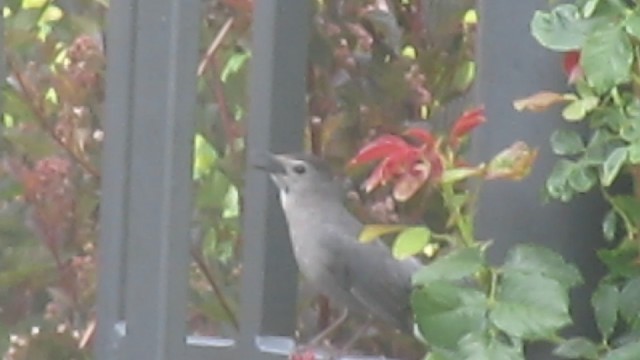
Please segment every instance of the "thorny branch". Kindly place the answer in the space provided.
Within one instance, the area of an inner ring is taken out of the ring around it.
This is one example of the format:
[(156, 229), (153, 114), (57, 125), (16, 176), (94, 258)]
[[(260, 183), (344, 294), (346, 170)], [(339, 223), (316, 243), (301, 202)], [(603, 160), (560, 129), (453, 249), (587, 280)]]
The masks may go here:
[(210, 65), (212, 67), (211, 82), (214, 84), (209, 85), (215, 96), (215, 101), (218, 105), (224, 131), (231, 147), (233, 147), (234, 142), (232, 140), (236, 138), (234, 128), (233, 117), (228, 107), (222, 82), (220, 79), (220, 74), (218, 62), (215, 56), (223, 40), (228, 33), (234, 22), (234, 18), (230, 17), (224, 24), (210, 45), (199, 64), (197, 72), (197, 76), (202, 76)]

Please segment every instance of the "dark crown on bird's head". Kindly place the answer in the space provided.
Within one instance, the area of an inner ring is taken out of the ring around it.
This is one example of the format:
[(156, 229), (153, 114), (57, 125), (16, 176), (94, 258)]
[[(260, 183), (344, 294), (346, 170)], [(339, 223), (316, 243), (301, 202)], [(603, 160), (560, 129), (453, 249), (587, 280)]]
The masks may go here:
[(259, 168), (269, 172), (274, 182), (284, 193), (309, 194), (313, 195), (318, 193), (329, 194), (337, 193), (340, 187), (332, 170), (328, 163), (322, 159), (313, 155), (301, 153), (291, 153), (289, 154), (270, 154), (266, 164), (256, 166)]
[(290, 154), (282, 154), (280, 155), (290, 159), (299, 161), (303, 162), (312, 167), (318, 174), (325, 175), (331, 180), (334, 176), (333, 171), (329, 165), (327, 161), (317, 156), (312, 154), (302, 153), (292, 153)]

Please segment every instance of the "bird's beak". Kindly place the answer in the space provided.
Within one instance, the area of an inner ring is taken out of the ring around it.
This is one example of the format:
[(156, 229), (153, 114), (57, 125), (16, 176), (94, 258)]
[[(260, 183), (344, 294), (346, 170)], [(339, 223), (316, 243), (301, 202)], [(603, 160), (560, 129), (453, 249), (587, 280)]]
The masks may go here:
[(266, 172), (270, 174), (282, 174), (287, 173), (281, 156), (272, 154), (268, 154), (266, 158), (262, 163), (254, 164), (253, 166), (258, 169)]

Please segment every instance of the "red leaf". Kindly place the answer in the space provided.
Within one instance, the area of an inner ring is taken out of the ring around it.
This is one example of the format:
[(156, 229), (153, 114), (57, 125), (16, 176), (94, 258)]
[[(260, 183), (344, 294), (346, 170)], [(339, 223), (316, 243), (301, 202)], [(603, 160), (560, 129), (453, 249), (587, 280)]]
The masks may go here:
[(455, 144), (461, 137), (466, 135), (475, 128), (480, 125), (487, 121), (484, 112), (484, 107), (481, 106), (468, 111), (462, 114), (458, 119), (451, 129), (449, 137), (451, 142)]
[(381, 159), (390, 155), (396, 152), (404, 150), (410, 147), (402, 138), (394, 135), (383, 135), (364, 146), (350, 161), (348, 165), (357, 165)]
[(581, 55), (579, 51), (571, 51), (564, 54), (563, 63), (563, 67), (564, 71), (568, 78), (568, 83), (571, 84), (575, 83), (577, 80), (583, 76), (583, 71), (580, 65), (580, 55)]
[(419, 128), (409, 128), (403, 133), (409, 137), (420, 141), (424, 144), (430, 149), (435, 142), (435, 138), (428, 130)]

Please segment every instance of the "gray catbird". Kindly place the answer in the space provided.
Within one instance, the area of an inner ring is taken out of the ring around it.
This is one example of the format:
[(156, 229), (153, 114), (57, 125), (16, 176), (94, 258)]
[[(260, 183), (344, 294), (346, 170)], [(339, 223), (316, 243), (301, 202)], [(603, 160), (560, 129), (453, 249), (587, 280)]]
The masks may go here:
[(410, 305), (411, 277), (421, 264), (415, 259), (400, 261), (394, 258), (387, 247), (380, 241), (363, 244), (358, 239), (363, 226), (344, 206), (344, 193), (342, 183), (334, 178), (328, 164), (315, 156), (300, 154), (270, 155), (267, 163), (257, 166), (269, 172), (279, 191), (280, 199), (289, 228), (294, 253), (299, 269), (306, 280), (318, 291), (334, 302), (345, 307), (350, 312), (370, 315), (410, 335), (413, 329)]

